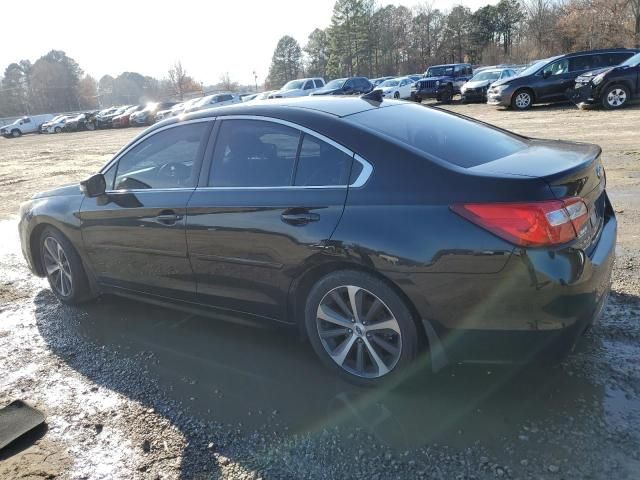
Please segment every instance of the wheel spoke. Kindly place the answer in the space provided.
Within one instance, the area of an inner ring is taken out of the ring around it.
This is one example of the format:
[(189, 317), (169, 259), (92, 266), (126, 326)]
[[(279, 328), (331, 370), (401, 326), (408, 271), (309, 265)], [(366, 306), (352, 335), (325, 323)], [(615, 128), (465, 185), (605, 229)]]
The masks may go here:
[(352, 315), (352, 313), (348, 306), (344, 301), (342, 297), (338, 292), (339, 291), (333, 290), (330, 295), (331, 297), (340, 308), (345, 315), (350, 316)]
[(389, 369), (384, 362), (379, 356), (371, 344), (365, 337), (364, 341), (368, 351), (372, 359), (376, 365), (378, 369), (378, 375), (380, 376), (388, 373)]
[(50, 238), (47, 238), (44, 243), (45, 248), (53, 260), (57, 262), (59, 258), (57, 253), (57, 249), (55, 243), (52, 245), (50, 244), (54, 241)]
[(379, 336), (374, 334), (368, 339), (372, 342), (376, 344), (382, 348), (387, 352), (393, 355), (395, 355), (399, 352), (399, 348)]
[(47, 275), (52, 275), (56, 272), (60, 270), (59, 266), (55, 263), (51, 263), (45, 262), (46, 264)]
[(343, 342), (330, 354), (334, 361), (339, 365), (343, 364), (353, 345), (355, 343), (356, 337), (355, 335), (352, 335)]
[(382, 307), (383, 307), (383, 303), (376, 297), (374, 301), (370, 307), (364, 319), (364, 321), (369, 322), (371, 322), (379, 312)]
[(366, 331), (386, 330), (392, 330), (397, 333), (400, 334), (399, 326), (396, 320), (393, 318), (391, 319), (372, 324), (367, 326)]
[(330, 329), (324, 330), (320, 332), (320, 336), (325, 339), (328, 339), (333, 338), (351, 333), (350, 329), (346, 328), (338, 328), (336, 329)]
[(356, 360), (356, 368), (359, 372), (363, 372), (364, 370), (364, 355), (365, 347), (364, 342), (360, 341), (357, 343)]
[(352, 322), (348, 319), (342, 316), (326, 305), (324, 304), (319, 306), (317, 313), (317, 318), (346, 328), (352, 328)]
[(349, 297), (351, 310), (354, 318), (356, 322), (360, 322), (359, 315), (362, 309), (362, 295), (357, 295), (360, 290), (360, 288), (353, 286), (348, 286), (347, 289)]

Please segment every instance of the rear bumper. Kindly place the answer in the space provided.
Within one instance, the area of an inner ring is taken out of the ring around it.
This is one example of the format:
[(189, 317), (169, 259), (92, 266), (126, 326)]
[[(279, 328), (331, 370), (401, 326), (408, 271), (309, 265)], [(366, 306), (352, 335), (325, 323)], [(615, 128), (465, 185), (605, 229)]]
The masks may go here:
[(609, 205), (606, 219), (596, 244), (586, 251), (570, 248), (555, 251), (530, 249), (515, 250), (500, 272), (493, 274), (438, 274), (438, 279), (428, 278), (429, 274), (413, 277), (415, 291), (408, 292), (423, 319), (431, 324), (449, 361), (510, 362), (528, 361), (538, 357), (558, 356), (571, 350), (582, 333), (600, 317), (609, 295), (617, 234), (617, 223), (613, 211)]

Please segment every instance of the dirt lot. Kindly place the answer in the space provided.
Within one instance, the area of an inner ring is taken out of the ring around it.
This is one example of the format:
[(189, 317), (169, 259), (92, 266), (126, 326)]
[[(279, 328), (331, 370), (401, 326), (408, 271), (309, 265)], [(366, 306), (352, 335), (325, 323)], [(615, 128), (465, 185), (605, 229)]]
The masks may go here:
[(58, 304), (42, 280), (29, 275), (20, 254), (14, 217), (20, 203), (38, 190), (78, 180), (93, 172), (140, 129), (55, 135), (34, 135), (12, 140), (0, 139), (0, 300), (0, 407), (19, 397), (46, 411), (48, 424), (0, 453), (0, 478), (216, 478), (235, 479), (362, 478), (373, 479), (408, 478), (633, 479), (640, 478), (640, 144), (640, 107), (615, 112), (581, 111), (569, 106), (538, 107), (526, 112), (501, 111), (485, 105), (451, 105), (450, 109), (531, 136), (593, 142), (602, 146), (609, 191), (619, 218), (619, 242), (612, 297), (601, 322), (583, 339), (575, 352), (559, 366), (516, 370), (511, 367), (453, 366), (434, 376), (420, 371), (409, 384), (395, 391), (365, 391), (350, 387), (324, 370), (308, 348), (289, 333), (269, 328), (259, 329), (201, 318), (110, 297), (77, 309)]

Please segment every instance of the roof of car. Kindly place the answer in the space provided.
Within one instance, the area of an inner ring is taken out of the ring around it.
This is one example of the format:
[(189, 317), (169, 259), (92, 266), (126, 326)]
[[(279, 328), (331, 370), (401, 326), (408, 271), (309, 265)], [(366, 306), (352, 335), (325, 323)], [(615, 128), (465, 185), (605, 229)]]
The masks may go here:
[(211, 108), (198, 111), (183, 116), (171, 118), (160, 122), (153, 127), (159, 127), (188, 120), (234, 115), (272, 116), (285, 113), (293, 109), (331, 115), (335, 117), (344, 117), (369, 110), (407, 103), (402, 101), (388, 100), (376, 102), (358, 97), (341, 98), (318, 96), (293, 97), (292, 98), (274, 99), (258, 103), (240, 103), (223, 107)]

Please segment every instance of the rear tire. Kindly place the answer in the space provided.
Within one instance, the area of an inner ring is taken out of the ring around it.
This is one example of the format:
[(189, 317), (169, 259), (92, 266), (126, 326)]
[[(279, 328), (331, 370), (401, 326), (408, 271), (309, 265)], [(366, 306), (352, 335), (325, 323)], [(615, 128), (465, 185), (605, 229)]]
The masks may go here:
[(407, 366), (413, 362), (418, 353), (418, 334), (412, 314), (402, 298), (385, 282), (371, 275), (357, 271), (339, 271), (322, 277), (310, 291), (305, 305), (305, 324), (307, 333), (314, 350), (325, 365), (351, 383), (362, 386), (377, 386), (393, 379), (400, 379)]
[(628, 104), (631, 97), (630, 91), (626, 86), (617, 84), (610, 86), (603, 90), (601, 98), (601, 102), (604, 108), (609, 110), (613, 110), (621, 108)]
[(42, 233), (39, 240), (41, 262), (52, 291), (59, 301), (66, 304), (77, 304), (85, 302), (95, 297), (92, 293), (89, 284), (81, 259), (71, 242), (59, 231), (52, 227), (47, 227)]
[(516, 91), (513, 96), (511, 102), (512, 108), (519, 110), (526, 110), (530, 108), (533, 103), (533, 95), (531, 91), (527, 89), (522, 89)]

